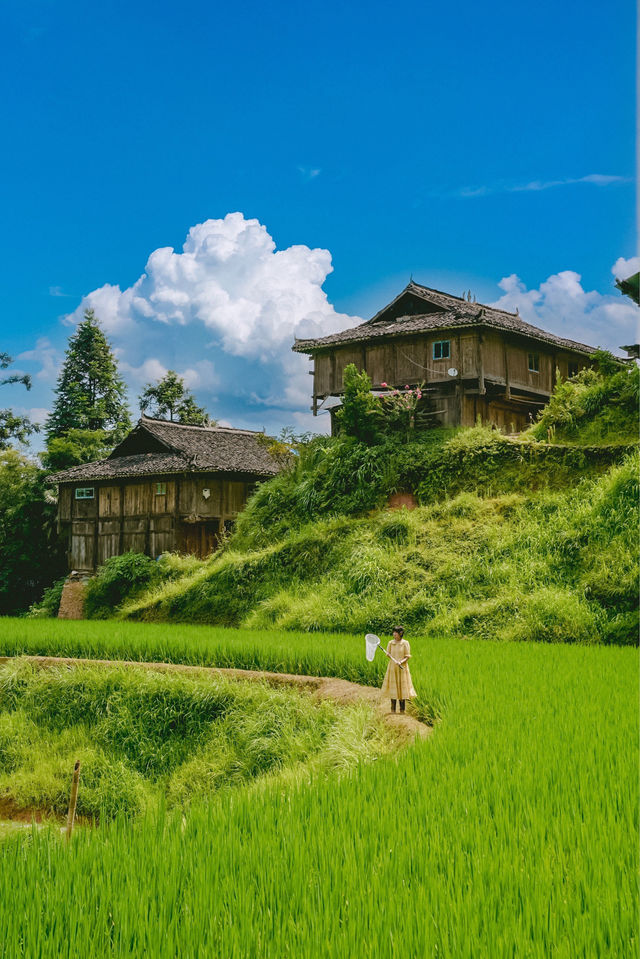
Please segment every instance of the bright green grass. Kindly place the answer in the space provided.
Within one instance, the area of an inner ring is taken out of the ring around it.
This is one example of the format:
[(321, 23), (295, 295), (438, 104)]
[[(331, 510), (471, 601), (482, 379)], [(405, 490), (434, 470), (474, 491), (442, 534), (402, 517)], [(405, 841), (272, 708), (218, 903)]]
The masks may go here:
[(294, 770), (299, 772), (340, 769), (363, 759), (372, 759), (391, 747), (392, 732), (365, 702), (342, 709), (330, 701), (314, 702), (308, 693), (285, 687), (273, 688), (265, 683), (236, 681), (225, 676), (151, 672), (120, 667), (100, 668), (90, 667), (38, 669), (20, 658), (0, 667), (0, 800), (10, 801), (16, 808), (63, 816), (68, 809), (70, 774), (76, 760), (81, 761), (81, 782), (77, 810), (79, 816), (111, 819), (120, 811), (134, 816), (165, 800), (169, 806), (185, 806), (197, 799), (209, 799), (220, 789), (249, 784), (263, 777)]
[[(415, 632), (471, 638), (587, 643), (636, 644), (638, 635), (638, 455), (633, 455), (603, 475), (563, 491), (542, 490), (481, 497), (471, 490), (409, 512), (380, 510), (363, 516), (324, 516), (258, 548), (242, 549), (242, 535), (200, 566), (191, 564), (187, 573), (132, 597), (121, 609), (121, 616), (143, 621), (196, 622), (261, 629), (310, 631), (388, 632), (398, 620)], [(114, 602), (106, 586), (113, 571), (105, 568), (92, 582), (89, 595), (102, 593), (106, 611), (114, 615)], [(464, 439), (469, 431), (454, 438), (464, 453)], [(245, 528), (254, 515), (248, 506)]]
[[(617, 957), (638, 955), (638, 657), (636, 649), (411, 638), (413, 679), (424, 700), (442, 714), (432, 736), (392, 758), (357, 767), (351, 776), (267, 787), (256, 792), (228, 791), (212, 803), (192, 807), (185, 821), (172, 813), (78, 832), (69, 849), (52, 833), (5, 839), (0, 849), (0, 920), (6, 956), (146, 956), (393, 957)], [(239, 632), (182, 626), (0, 621), (0, 649), (162, 658), (233, 664), (379, 679), (382, 664), (366, 665), (362, 638)]]

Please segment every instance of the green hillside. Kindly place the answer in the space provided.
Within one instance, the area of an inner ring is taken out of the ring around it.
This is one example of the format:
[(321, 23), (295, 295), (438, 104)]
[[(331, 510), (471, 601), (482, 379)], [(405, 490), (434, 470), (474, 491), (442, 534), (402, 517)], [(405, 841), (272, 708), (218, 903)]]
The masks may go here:
[[(287, 470), (258, 489), (223, 549), (206, 562), (173, 558), (148, 566), (147, 587), (126, 597), (120, 615), (148, 621), (169, 620), (310, 631), (389, 631), (396, 621), (413, 631), (451, 636), (574, 642), (636, 643), (637, 639), (638, 536), (637, 531), (638, 476), (637, 425), (638, 369), (617, 367), (599, 372), (586, 371), (559, 386), (540, 419), (526, 434), (511, 438), (486, 427), (388, 436), (369, 446), (352, 437), (318, 437), (300, 448)], [(113, 561), (92, 584), (89, 606), (94, 615), (109, 615), (127, 591), (112, 593), (122, 559)], [(413, 511), (385, 508), (390, 493), (412, 491), (421, 505)]]

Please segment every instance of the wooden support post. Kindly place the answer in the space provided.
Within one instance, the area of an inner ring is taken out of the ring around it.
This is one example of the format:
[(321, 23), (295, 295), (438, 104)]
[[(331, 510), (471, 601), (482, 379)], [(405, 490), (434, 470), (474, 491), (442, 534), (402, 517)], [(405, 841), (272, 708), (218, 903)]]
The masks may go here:
[(511, 399), (510, 381), (509, 370), (509, 352), (507, 343), (503, 341), (504, 362), (505, 376), (505, 396), (507, 400)]
[(478, 378), (478, 387), (480, 395), (484, 395), (486, 391), (485, 389), (484, 374), (482, 339), (482, 334), (478, 333), (477, 350)]
[(455, 421), (453, 425), (459, 426), (463, 425), (463, 388), (461, 382), (456, 382), (455, 387)]
[(179, 522), (180, 512), (179, 502), (180, 494), (180, 479), (176, 474), (175, 481), (174, 512), (173, 517), (174, 529), (173, 548), (178, 551), (180, 551), (182, 545), (180, 541), (180, 520)]
[(99, 564), (98, 559), (99, 535), (100, 521), (100, 486), (95, 486), (95, 509), (94, 522), (93, 545), (93, 570), (97, 569)]
[(124, 551), (124, 483), (121, 482), (119, 489), (119, 522), (118, 545), (118, 555), (122, 555)]
[(72, 833), (76, 812), (80, 767), (80, 761), (78, 760), (75, 764), (73, 773), (68, 813), (66, 831), (66, 840), (69, 841)]

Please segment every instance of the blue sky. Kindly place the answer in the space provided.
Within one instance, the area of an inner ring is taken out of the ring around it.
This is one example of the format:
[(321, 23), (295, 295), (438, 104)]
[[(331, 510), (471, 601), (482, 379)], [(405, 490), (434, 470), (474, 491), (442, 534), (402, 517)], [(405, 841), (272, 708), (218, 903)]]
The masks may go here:
[[(71, 324), (62, 318), (92, 302), (103, 319), (131, 386), (132, 408), (142, 382), (170, 366), (186, 374), (198, 399), (225, 421), (254, 428), (311, 427), (305, 360), (288, 353), (294, 331), (328, 331), (369, 316), (413, 278), (456, 294), (470, 287), (480, 300), (518, 307), (527, 320), (611, 348), (633, 337), (632, 307), (613, 289), (613, 264), (637, 254), (634, 209), (634, 7), (628, 0), (538, 3), (319, 3), (103, 2), (99, 5), (51, 0), (6, 0), (0, 8), (3, 148), (1, 152), (3, 345), (34, 378), (33, 391), (5, 387), (3, 400), (44, 416)], [(144, 273), (151, 253), (170, 247), (178, 257), (156, 256), (155, 274), (126, 294)], [(183, 243), (193, 227), (191, 254), (184, 258)]]

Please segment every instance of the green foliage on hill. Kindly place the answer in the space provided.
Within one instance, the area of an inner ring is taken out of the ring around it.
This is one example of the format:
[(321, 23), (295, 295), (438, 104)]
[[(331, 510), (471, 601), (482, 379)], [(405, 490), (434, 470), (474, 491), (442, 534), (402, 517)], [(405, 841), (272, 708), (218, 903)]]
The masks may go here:
[(410, 630), (464, 637), (580, 642), (634, 643), (637, 638), (638, 539), (637, 534), (638, 457), (635, 453), (601, 476), (585, 479), (569, 490), (544, 490), (533, 496), (518, 492), (484, 498), (468, 491), (412, 511), (378, 511), (368, 516), (334, 517), (313, 521), (258, 549), (240, 549), (234, 544), (185, 576), (157, 587), (124, 607), (125, 616), (148, 620), (172, 620), (315, 631), (389, 631), (395, 621), (403, 622)]
[(543, 410), (538, 420), (527, 434), (536, 439), (545, 440), (550, 436), (552, 441), (585, 444), (596, 444), (627, 441), (638, 442), (638, 408), (640, 400), (640, 370), (636, 364), (621, 366), (608, 354), (600, 350), (597, 355), (597, 367), (583, 370), (572, 378), (558, 384), (548, 404)]
[(89, 581), (85, 602), (85, 616), (96, 619), (109, 618), (115, 609), (126, 599), (131, 599), (139, 594), (145, 589), (161, 583), (166, 583), (200, 565), (195, 557), (179, 557), (172, 554), (164, 554), (156, 561), (140, 553), (128, 552), (122, 555), (111, 557), (99, 570), (96, 576)]
[(480, 426), (462, 430), (435, 429), (416, 433), (413, 441), (399, 442), (389, 437), (371, 447), (351, 437), (318, 437), (300, 448), (298, 456), (290, 468), (260, 487), (238, 519), (233, 545), (237, 549), (252, 549), (269, 544), (312, 520), (360, 514), (384, 506), (390, 494), (399, 491), (414, 492), (422, 505), (434, 503), (463, 492), (474, 492), (481, 496), (492, 496), (513, 492), (531, 493), (538, 490), (567, 488), (586, 476), (603, 473), (629, 451), (629, 446), (615, 444), (591, 448), (543, 443), (531, 438), (511, 438), (495, 430)]

